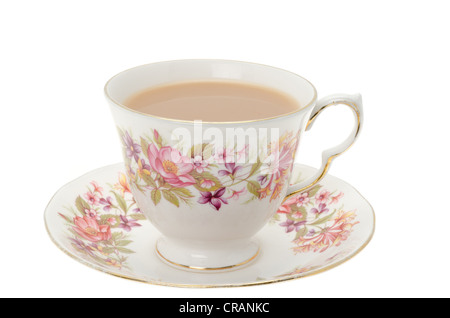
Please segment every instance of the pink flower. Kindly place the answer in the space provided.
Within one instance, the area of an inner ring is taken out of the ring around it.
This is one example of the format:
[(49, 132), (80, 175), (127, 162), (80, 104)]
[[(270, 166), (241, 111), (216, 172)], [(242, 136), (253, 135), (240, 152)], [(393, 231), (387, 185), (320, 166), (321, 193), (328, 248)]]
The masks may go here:
[(325, 190), (322, 190), (320, 193), (315, 196), (316, 203), (326, 203), (330, 195), (330, 192)]
[(299, 211), (298, 211), (294, 213), (293, 212), (292, 216), (297, 219), (301, 219), (303, 216), (303, 214)]
[(99, 197), (94, 193), (90, 191), (88, 191), (88, 192), (84, 194), (84, 196), (89, 204), (94, 205), (98, 205), (99, 203)]
[(245, 159), (248, 154), (249, 149), (249, 145), (248, 144), (244, 146), (240, 151), (236, 151), (236, 154), (237, 158), (235, 159), (239, 160), (244, 157)]
[(210, 161), (211, 160), (215, 163), (223, 164), (226, 163), (233, 163), (235, 158), (234, 151), (230, 149), (225, 149), (219, 149), (215, 154), (214, 152), (214, 156), (210, 157)]
[(245, 194), (247, 191), (245, 187), (243, 188), (242, 189), (242, 190), (237, 191), (230, 189), (232, 191), (232, 195), (227, 198), (228, 200), (231, 199), (238, 200), (240, 196), (241, 195)]
[(295, 195), (284, 202), (283, 203), (279, 208), (277, 212), (278, 213), (283, 213), (287, 214), (291, 213), (291, 205), (295, 203), (296, 203), (297, 199)]
[(75, 226), (72, 227), (75, 232), (82, 237), (92, 242), (106, 241), (111, 239), (112, 236), (110, 227), (107, 225), (99, 225), (96, 220), (87, 216), (82, 217), (75, 216), (74, 221)]
[(98, 215), (97, 211), (96, 211), (93, 209), (85, 209), (84, 211), (86, 215), (87, 216), (93, 219), (100, 220), (100, 216)]
[(111, 226), (113, 226), (117, 224), (117, 222), (116, 218), (112, 217), (110, 218), (108, 218), (107, 221)]
[(153, 130), (155, 140), (157, 140), (161, 137), (160, 136), (156, 129), (154, 129), (154, 132)]
[(333, 204), (338, 203), (339, 199), (343, 197), (344, 195), (344, 193), (340, 192), (338, 195), (334, 196), (332, 196), (330, 204)]
[(286, 170), (290, 168), (293, 161), (293, 149), (287, 146), (283, 146), (280, 152), (278, 149), (273, 149), (277, 151), (275, 151), (268, 157), (264, 161), (261, 171), (262, 174), (274, 175), (275, 179), (279, 179), (283, 175), (284, 175)]
[(205, 188), (205, 189), (210, 188), (216, 184), (212, 181), (208, 179), (203, 179), (200, 184), (200, 187)]
[(97, 182), (93, 181), (89, 183), (94, 187), (94, 193), (100, 193), (98, 194), (102, 195), (103, 188), (99, 186)]
[(307, 193), (301, 193), (303, 194), (299, 195), (296, 197), (297, 201), (296, 203), (298, 207), (302, 206), (308, 203), (310, 200)]
[(291, 209), (290, 205), (281, 205), (278, 210), (277, 213), (291, 214), (289, 213), (291, 213)]
[(194, 157), (193, 162), (194, 168), (198, 173), (202, 173), (208, 165), (208, 162), (205, 160), (204, 160), (202, 156), (198, 155)]
[(150, 144), (148, 148), (148, 155), (151, 167), (155, 171), (160, 174), (164, 181), (175, 187), (184, 187), (192, 185), (196, 183), (195, 179), (189, 174), (194, 168), (194, 166), (190, 161), (190, 159), (181, 155), (179, 151), (168, 146), (162, 147), (159, 151), (154, 144)]

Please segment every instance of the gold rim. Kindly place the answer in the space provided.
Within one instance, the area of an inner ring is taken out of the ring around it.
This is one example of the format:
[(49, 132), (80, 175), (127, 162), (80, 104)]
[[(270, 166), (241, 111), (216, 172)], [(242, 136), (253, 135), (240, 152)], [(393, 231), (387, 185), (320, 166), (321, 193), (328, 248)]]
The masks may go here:
[(261, 122), (290, 116), (302, 111), (315, 104), (317, 97), (317, 90), (311, 82), (305, 78), (295, 73), (279, 68), (268, 65), (257, 63), (236, 60), (214, 59), (186, 59), (182, 60), (173, 60), (151, 63), (141, 65), (127, 69), (116, 74), (107, 81), (104, 87), (104, 91), (105, 95), (110, 102), (122, 109), (142, 116), (179, 123), (185, 123), (194, 124), (195, 121), (191, 120), (185, 120), (162, 117), (140, 112), (127, 107), (113, 99), (109, 94), (107, 90), (109, 84), (113, 79), (122, 74), (133, 69), (135, 69), (146, 66), (156, 64), (168, 63), (180, 61), (210, 61), (233, 62), (257, 65), (278, 70), (281, 71), (292, 74), (304, 80), (310, 85), (314, 92), (312, 100), (304, 106), (295, 111), (280, 115), (262, 119), (241, 121), (228, 121), (224, 122), (202, 121), (202, 124), (212, 124), (216, 125), (227, 124), (240, 124), (256, 122)]
[(333, 160), (352, 147), (360, 131), (361, 125), (361, 118), (360, 113), (358, 107), (354, 103), (341, 101), (343, 102), (335, 102), (325, 105), (316, 112), (309, 120), (306, 126), (306, 130), (316, 118), (322, 111), (330, 106), (339, 105), (345, 105), (351, 108), (355, 112), (357, 119), (357, 127), (354, 138), (352, 144), (342, 151), (338, 153), (331, 155), (328, 159), (320, 175), (310, 184), (285, 196), (282, 202), (283, 203), (288, 199), (295, 195), (301, 193), (315, 185), (321, 181), (327, 173)]
[(224, 270), (233, 269), (236, 267), (242, 266), (247, 264), (254, 260), (259, 254), (260, 250), (260, 248), (258, 248), (257, 252), (250, 258), (240, 263), (226, 266), (210, 268), (206, 267), (202, 267), (186, 265), (180, 264), (175, 262), (168, 259), (164, 256), (162, 254), (157, 247), (155, 245), (155, 249), (158, 255), (162, 260), (178, 267), (181, 267), (186, 269), (202, 271), (220, 271)]

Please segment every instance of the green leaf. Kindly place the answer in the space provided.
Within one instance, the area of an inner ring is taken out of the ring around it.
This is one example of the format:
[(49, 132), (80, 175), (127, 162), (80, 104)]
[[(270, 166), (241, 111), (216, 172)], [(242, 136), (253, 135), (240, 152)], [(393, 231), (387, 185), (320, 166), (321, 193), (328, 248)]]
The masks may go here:
[(215, 148), (214, 144), (210, 143), (211, 144), (203, 144), (203, 150), (202, 155), (204, 160), (208, 160), (209, 159), (213, 156), (215, 149)]
[(118, 227), (121, 221), (119, 216), (111, 214), (104, 214), (100, 216), (100, 223), (103, 224), (107, 224), (107, 220), (111, 218), (113, 218), (117, 221), (116, 222), (115, 226), (110, 226), (113, 228)]
[(145, 215), (141, 214), (130, 214), (132, 215), (128, 215), (135, 220), (146, 220), (146, 219)]
[[(297, 207), (296, 205), (292, 205), (291, 208), (291, 214), (289, 214), (288, 213), (287, 218), (296, 222), (306, 220), (308, 214), (305, 207), (303, 206)], [(300, 218), (293, 217), (293, 214), (300, 212), (302, 215), (302, 217)]]
[(252, 167), (249, 174), (249, 178), (251, 176), (258, 171), (261, 167), (262, 166), (262, 162), (258, 160), (258, 161), (252, 165)]
[(334, 215), (336, 211), (334, 211), (334, 212), (320, 219), (319, 219), (313, 223), (310, 224), (312, 225), (317, 225), (325, 223), (329, 221)]
[(302, 213), (302, 216), (301, 221), (306, 220), (306, 219), (308, 215), (306, 208), (303, 206), (301, 206), (299, 210), (300, 213)]
[(152, 190), (151, 194), (151, 198), (155, 206), (160, 202), (161, 198), (161, 191), (159, 189), (155, 189), (153, 190)]
[[(201, 148), (199, 144), (197, 145), (193, 145), (190, 150), (190, 155), (193, 159), (195, 155), (201, 155), (202, 157), (206, 159), (204, 155), (205, 148), (209, 145), (207, 143), (203, 143), (201, 146)], [(201, 154), (195, 153), (195, 151), (197, 147), (201, 149)]]
[(146, 184), (154, 188), (157, 188), (157, 185), (155, 181), (151, 176), (152, 175), (144, 174), (146, 173), (142, 174), (142, 178)]
[(84, 216), (85, 214), (85, 209), (89, 209), (88, 210), (91, 208), (89, 204), (83, 199), (82, 200), (81, 196), (78, 196), (76, 199), (75, 204), (79, 212), (81, 212)]
[(123, 136), (125, 135), (121, 128), (120, 129), (117, 125), (116, 127), (121, 141), (123, 144)]
[(252, 196), (251, 198), (244, 202), (242, 203), (244, 204), (248, 204), (258, 198), (254, 197), (256, 196)]
[(191, 198), (195, 196), (190, 192), (191, 191), (186, 188), (172, 188), (171, 191), (176, 193), (178, 196), (186, 198)]
[(296, 234), (295, 239), (297, 239), (301, 237), (304, 237), (306, 234), (307, 236), (308, 230), (306, 227), (302, 227)]
[(126, 214), (128, 210), (128, 208), (126, 203), (123, 197), (116, 193), (117, 192), (111, 191), (114, 195), (116, 199), (118, 204), (122, 211)]
[(116, 241), (122, 238), (123, 237), (123, 233), (121, 232), (113, 232), (112, 235), (112, 240)]
[(134, 185), (138, 191), (142, 192), (140, 193), (144, 193), (147, 191), (143, 188), (138, 183), (134, 183)]
[(178, 207), (179, 207), (179, 201), (177, 197), (172, 193), (168, 190), (162, 190), (163, 195), (166, 200)]
[(313, 187), (308, 191), (308, 197), (312, 197), (313, 196), (320, 190), (321, 186), (322, 185), (317, 185)]
[(260, 184), (256, 181), (252, 180), (246, 180), (247, 182), (247, 188), (249, 192), (258, 198), (260, 197), (260, 193), (259, 191), (261, 188)]
[(107, 254), (109, 254), (114, 253), (115, 249), (114, 247), (104, 247), (102, 248), (102, 252), (103, 252)]
[[(219, 179), (215, 176), (209, 172), (205, 171), (201, 174), (197, 172), (195, 170), (190, 173), (194, 178), (196, 180), (196, 184), (194, 184), (194, 187), (198, 190), (202, 192), (212, 192), (217, 190), (223, 187), (223, 186)], [(209, 188), (207, 188), (201, 187), (203, 179), (204, 180), (206, 179), (211, 181), (215, 184)]]
[(118, 247), (123, 247), (128, 245), (132, 243), (134, 241), (128, 240), (122, 240), (116, 243), (117, 248)]
[(270, 223), (272, 223), (272, 224), (281, 220), (280, 214), (279, 213), (275, 213), (272, 218), (271, 217)]
[(145, 139), (141, 137), (140, 139), (140, 143), (142, 150), (142, 151), (147, 158), (148, 158), (148, 150), (147, 152), (149, 144), (148, 143)]
[(117, 247), (117, 250), (122, 253), (129, 254), (134, 254), (135, 252), (131, 250), (124, 247)]
[(155, 142), (159, 147), (160, 149), (162, 146), (162, 139), (159, 133), (155, 128), (153, 131), (154, 140)]

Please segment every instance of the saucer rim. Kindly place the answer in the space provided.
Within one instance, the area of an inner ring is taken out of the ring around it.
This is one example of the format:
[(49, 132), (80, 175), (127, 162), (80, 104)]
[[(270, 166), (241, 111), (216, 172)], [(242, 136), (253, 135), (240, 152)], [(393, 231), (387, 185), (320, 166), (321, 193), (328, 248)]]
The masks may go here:
[[(61, 191), (76, 181), (96, 172), (101, 170), (123, 165), (123, 162), (116, 163), (104, 166), (91, 170), (68, 182), (62, 186), (56, 191), (47, 204), (44, 211), (44, 222), (46, 231), (50, 239), (56, 247), (69, 257), (86, 266), (99, 272), (131, 281), (154, 285), (170, 287), (191, 288), (224, 288), (245, 287), (270, 284), (295, 280), (319, 274), (339, 266), (353, 258), (361, 252), (371, 241), (374, 235), (376, 226), (376, 217), (374, 209), (370, 202), (353, 186), (341, 179), (329, 174), (328, 175), (333, 177), (342, 182), (354, 190), (369, 206), (372, 217), (372, 230), (369, 236), (362, 245), (348, 256), (337, 262), (318, 269), (277, 279), (270, 279), (244, 283), (222, 284), (186, 284), (162, 282), (151, 280), (146, 280), (133, 277), (108, 271), (96, 265), (82, 259), (72, 253), (64, 247), (60, 245), (51, 233), (47, 221), (49, 208), (50, 204)], [(309, 168), (316, 169), (307, 165), (295, 163), (293, 167), (302, 166)]]

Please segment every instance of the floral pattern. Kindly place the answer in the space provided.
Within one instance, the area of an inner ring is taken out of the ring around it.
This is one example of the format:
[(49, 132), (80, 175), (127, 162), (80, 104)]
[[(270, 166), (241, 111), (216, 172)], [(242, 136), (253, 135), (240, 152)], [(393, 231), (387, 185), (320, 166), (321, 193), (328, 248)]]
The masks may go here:
[(290, 233), (294, 236), (292, 242), (296, 245), (292, 248), (295, 253), (311, 252), (317, 252), (321, 253), (333, 246), (338, 246), (348, 238), (354, 226), (360, 222), (355, 221), (356, 215), (356, 211), (345, 211), (342, 206), (338, 207), (337, 205), (344, 194), (341, 192), (332, 192), (317, 185), (306, 192), (292, 197), (284, 202), (280, 207), (274, 217), (274, 222), (279, 222), (279, 226), (283, 227), (286, 233)]
[[(161, 276), (157, 264), (152, 264), (148, 258), (148, 244), (143, 244), (155, 230), (139, 210), (133, 197), (122, 166), (110, 167), (109, 176), (92, 174), (77, 182), (77, 189), (83, 189), (70, 195), (66, 191), (56, 196), (57, 205), (46, 211), (46, 221), (50, 235), (61, 248), (77, 259), (105, 272), (157, 283), (172, 281), (167, 277)], [(267, 276), (257, 278), (256, 281), (280, 280), (306, 276), (349, 258), (370, 239), (373, 224), (368, 218), (373, 212), (369, 206), (357, 211), (348, 209), (352, 200), (358, 200), (350, 189), (335, 183), (325, 181), (325, 186), (318, 185), (289, 199), (280, 207), (263, 235), (273, 235), (269, 240), (277, 240), (276, 247), (269, 247), (267, 256), (276, 251), (276, 255), (284, 255), (284, 262), (267, 263)], [(240, 186), (224, 194), (218, 189), (211, 193), (211, 197), (204, 198), (213, 209), (218, 199), (221, 205), (225, 204), (221, 199), (229, 202), (249, 193), (243, 181)], [(65, 204), (61, 204), (69, 195), (75, 198)], [(54, 217), (59, 218), (60, 223), (49, 221)], [(143, 261), (148, 262), (143, 272), (141, 265)], [(248, 280), (252, 285), (255, 279), (252, 275)], [(243, 282), (239, 275), (239, 286)]]
[[(260, 158), (254, 163), (236, 163), (234, 162), (249, 151), (247, 145), (243, 149), (229, 148), (220, 149), (215, 153), (213, 144), (201, 144), (202, 153), (185, 156), (177, 149), (167, 144), (157, 130), (153, 130), (152, 136), (141, 136), (133, 139), (129, 131), (118, 129), (122, 142), (124, 159), (130, 185), (150, 198), (156, 207), (163, 200), (177, 206), (199, 204), (210, 206), (213, 210), (218, 211), (232, 199), (236, 201), (240, 200), (242, 204), (255, 200), (263, 200), (267, 198), (271, 201), (279, 199), (292, 170), (295, 152), (298, 141), (298, 134), (286, 133), (280, 137), (277, 142), (270, 143), (267, 147), (267, 153), (265, 158)], [(124, 186), (124, 179), (119, 186), (123, 193), (131, 190)]]
[(278, 278), (289, 277), (301, 276), (308, 273), (324, 267), (331, 263), (332, 263), (337, 260), (343, 258), (351, 253), (351, 250), (341, 250), (321, 262), (320, 264), (298, 266), (293, 269), (283, 274), (275, 276)]
[[(127, 247), (133, 242), (128, 235), (135, 229), (142, 226), (140, 222), (146, 219), (137, 206), (124, 173), (119, 173), (117, 183), (108, 186), (108, 193), (93, 180), (87, 187), (87, 191), (75, 198), (74, 206), (68, 208), (69, 214), (58, 213), (66, 221), (68, 238), (72, 247), (80, 254), (101, 265), (118, 269), (127, 268), (127, 255), (135, 252)], [(307, 191), (289, 198), (279, 208), (271, 223), (279, 225), (292, 239), (294, 253), (317, 252), (321, 253), (334, 246), (339, 246), (342, 242), (347, 240), (355, 225), (360, 222), (355, 221), (357, 211), (348, 211), (337, 205), (345, 193), (327, 190), (318, 184)], [(241, 195), (245, 195), (251, 190), (247, 188), (228, 189), (228, 196), (226, 187), (222, 187), (212, 191), (200, 191), (200, 195), (196, 201), (200, 204), (207, 204), (218, 211), (223, 204), (229, 204), (229, 200), (238, 200)], [(223, 171), (232, 174), (237, 167), (229, 164)], [(295, 273), (312, 269), (296, 268)], [(133, 150), (130, 154), (134, 158)]]
[[(73, 206), (68, 208), (68, 213), (58, 213), (65, 220), (67, 227), (67, 235), (71, 245), (78, 254), (100, 265), (118, 269), (127, 268), (127, 255), (135, 252), (127, 247), (133, 242), (127, 234), (135, 228), (141, 226), (140, 221), (145, 220), (144, 216), (137, 207), (136, 203), (129, 190), (129, 186), (123, 173), (120, 173), (118, 182), (112, 186), (108, 194), (94, 180), (90, 183), (86, 192), (76, 198)], [(135, 153), (137, 148), (133, 148)], [(134, 156), (132, 151), (129, 153)]]

